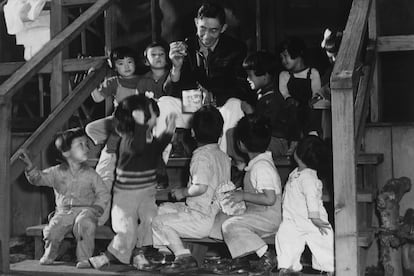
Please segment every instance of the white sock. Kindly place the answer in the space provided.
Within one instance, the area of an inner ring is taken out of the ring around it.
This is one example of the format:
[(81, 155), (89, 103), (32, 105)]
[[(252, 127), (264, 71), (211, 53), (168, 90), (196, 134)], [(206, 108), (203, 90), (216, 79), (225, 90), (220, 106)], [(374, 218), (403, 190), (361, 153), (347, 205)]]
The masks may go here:
[(266, 253), (268, 249), (268, 245), (265, 245), (263, 246), (257, 250), (256, 251), (257, 256), (260, 258)]

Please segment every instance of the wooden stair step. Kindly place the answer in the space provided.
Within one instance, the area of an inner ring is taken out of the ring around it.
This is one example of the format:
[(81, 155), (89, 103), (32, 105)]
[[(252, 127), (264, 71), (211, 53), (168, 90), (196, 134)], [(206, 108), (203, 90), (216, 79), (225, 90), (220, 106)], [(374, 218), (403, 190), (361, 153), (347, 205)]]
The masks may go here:
[(373, 228), (369, 228), (371, 229), (364, 229), (359, 231), (358, 240), (358, 246), (366, 248), (370, 246), (374, 240), (375, 238), (375, 229)]
[[(371, 191), (357, 191), (357, 202), (366, 203), (368, 203), (373, 202), (374, 198), (373, 192)], [(322, 198), (324, 202), (331, 202), (332, 200), (331, 195), (327, 193), (324, 193)]]

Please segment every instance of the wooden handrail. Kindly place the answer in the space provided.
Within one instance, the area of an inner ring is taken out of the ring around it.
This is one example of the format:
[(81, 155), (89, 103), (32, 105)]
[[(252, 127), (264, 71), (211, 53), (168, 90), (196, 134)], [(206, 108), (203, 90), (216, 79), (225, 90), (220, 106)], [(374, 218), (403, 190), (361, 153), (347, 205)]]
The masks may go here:
[[(48, 117), (30, 137), (25, 142), (20, 148), (23, 148), (29, 151), (31, 155), (35, 156), (51, 142), (55, 134), (67, 121), (80, 106), (90, 94), (99, 84), (104, 78), (106, 74), (106, 68), (103, 61), (101, 61), (97, 70), (91, 73), (80, 83), (76, 87), (73, 92), (64, 99), (53, 111)], [(10, 178), (12, 182), (20, 175), (24, 168), (24, 164), (18, 161), (18, 155), (16, 152), (10, 159)]]
[(348, 89), (354, 87), (357, 82), (355, 68), (358, 63), (359, 58), (367, 25), (367, 20), (371, 3), (371, 0), (354, 0), (350, 12), (339, 50), (331, 77), (331, 88), (336, 89)]
[[(86, 71), (92, 67), (96, 67), (102, 60), (108, 59), (104, 55), (99, 57), (90, 57), (84, 58), (68, 59), (64, 60), (63, 67), (63, 71), (67, 73), (70, 72), (75, 72)], [(5, 62), (0, 64), (0, 76), (9, 76), (13, 74), (17, 70), (25, 64), (25, 62)], [(49, 62), (42, 68), (37, 72), (43, 74), (50, 74), (52, 71), (52, 64)]]
[(66, 46), (93, 20), (100, 14), (110, 5), (111, 5), (113, 0), (97, 0), (90, 8), (83, 13), (68, 26), (45, 45), (42, 49), (20, 68), (0, 86), (0, 95), (10, 98), (32, 77), (54, 57), (58, 53)]

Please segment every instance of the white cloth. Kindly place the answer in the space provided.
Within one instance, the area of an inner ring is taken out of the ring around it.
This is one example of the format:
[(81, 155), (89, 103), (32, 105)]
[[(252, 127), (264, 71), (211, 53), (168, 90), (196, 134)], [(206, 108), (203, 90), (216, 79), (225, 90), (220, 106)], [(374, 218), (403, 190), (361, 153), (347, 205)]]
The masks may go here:
[(50, 11), (42, 11), (46, 0), (9, 0), (4, 7), (5, 20), (7, 28), (8, 34), (16, 35), (16, 44), (20, 45), (24, 45), (25, 49), (24, 56), (25, 60), (29, 59), (43, 47), (50, 39)]
[(306, 243), (311, 250), (313, 257), (312, 264), (313, 268), (324, 271), (333, 272), (334, 268), (334, 236), (332, 228), (327, 229), (328, 235), (322, 235), (319, 230), (312, 222), (310, 218), (319, 218), (328, 223), (328, 216), (322, 201), (322, 182), (318, 179), (316, 171), (308, 168), (301, 171), (295, 169), (290, 175), (285, 187), (282, 204), (283, 216), (282, 222), (275, 238), (275, 245), (277, 253), (278, 263), (279, 268), (288, 268), (297, 271), (301, 270), (300, 258)]
[(228, 130), (235, 127), (238, 122), (244, 115), (244, 113), (241, 108), (241, 100), (239, 99), (233, 98), (229, 98), (224, 105), (218, 108), (222, 116), (224, 121), (223, 130), (223, 134), (219, 142), (220, 149), (225, 152), (227, 153), (227, 139), (226, 134)]

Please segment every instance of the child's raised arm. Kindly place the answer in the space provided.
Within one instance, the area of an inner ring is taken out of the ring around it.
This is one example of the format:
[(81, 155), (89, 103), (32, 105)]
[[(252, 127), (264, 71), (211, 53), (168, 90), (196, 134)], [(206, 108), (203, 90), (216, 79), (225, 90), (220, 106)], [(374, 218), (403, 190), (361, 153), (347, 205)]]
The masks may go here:
[(37, 186), (47, 186), (52, 187), (54, 186), (55, 178), (55, 167), (52, 167), (47, 169), (43, 171), (41, 171), (34, 166), (26, 150), (22, 149), (24, 150), (19, 150), (19, 157), (26, 165), (25, 175), (28, 180), (30, 184)]

